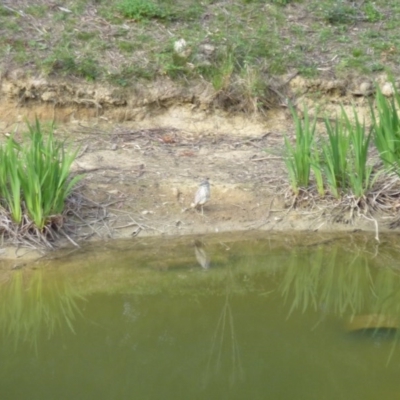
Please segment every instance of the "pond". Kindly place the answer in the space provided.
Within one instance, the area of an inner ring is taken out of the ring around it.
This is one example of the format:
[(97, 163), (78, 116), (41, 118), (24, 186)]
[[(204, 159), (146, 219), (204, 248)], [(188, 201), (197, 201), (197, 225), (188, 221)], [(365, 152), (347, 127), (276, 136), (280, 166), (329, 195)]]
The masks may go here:
[(193, 239), (145, 239), (88, 245), (79, 251), (17, 270), (0, 269), (0, 386), (3, 400), (106, 399), (338, 399), (400, 399), (400, 353), (397, 330), (400, 325), (400, 249), (397, 236), (382, 237), (378, 244), (371, 235), (267, 234), (235, 236), (214, 235)]

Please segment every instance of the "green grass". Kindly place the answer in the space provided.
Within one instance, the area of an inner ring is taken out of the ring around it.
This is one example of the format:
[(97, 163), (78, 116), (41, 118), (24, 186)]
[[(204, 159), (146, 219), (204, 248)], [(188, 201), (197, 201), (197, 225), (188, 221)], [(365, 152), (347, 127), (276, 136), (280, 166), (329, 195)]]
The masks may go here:
[(387, 169), (394, 169), (398, 174), (400, 170), (400, 120), (399, 116), (400, 100), (400, 95), (396, 89), (395, 96), (389, 99), (383, 95), (379, 88), (377, 88), (376, 101), (376, 111), (372, 104), (370, 108), (372, 119), (375, 143), (381, 158), (384, 164)]
[(76, 151), (66, 148), (65, 143), (56, 140), (51, 129), (45, 137), (38, 119), (33, 125), (28, 124), (28, 129), (23, 144), (17, 143), (12, 137), (7, 140), (6, 144), (0, 147), (0, 154), (2, 161), (0, 165), (0, 200), (4, 210), (10, 213), (12, 219), (15, 224), (21, 224), (25, 217), (32, 221), (38, 230), (42, 231), (47, 224), (51, 223), (52, 217), (62, 214), (66, 199), (75, 185), (81, 179), (80, 175), (70, 179), (70, 169), (76, 155)]
[(323, 159), (322, 164), (327, 185), (330, 191), (336, 198), (340, 198), (340, 188), (345, 189), (347, 188), (348, 155), (350, 142), (348, 137), (341, 127), (340, 121), (337, 120), (332, 124), (328, 118), (325, 122), (326, 131), (328, 136), (328, 142), (323, 145)]
[(288, 171), (290, 184), (295, 195), (299, 194), (301, 188), (306, 188), (309, 186), (311, 166), (313, 161), (312, 158), (312, 153), (314, 146), (314, 140), (316, 123), (316, 119), (310, 121), (307, 109), (305, 107), (304, 112), (304, 122), (297, 116), (296, 112), (292, 108), (292, 114), (295, 125), (295, 142), (293, 145), (287, 137), (285, 137), (285, 146), (286, 150), (284, 158), (286, 166)]
[(121, 12), (123, 16), (127, 18), (131, 18), (136, 20), (151, 19), (164, 19), (168, 18), (169, 14), (166, 9), (166, 8), (154, 1), (148, 0), (121, 0), (117, 5), (117, 9)]
[(374, 2), (368, 1), (366, 1), (363, 5), (363, 10), (364, 12), (368, 22), (373, 23), (380, 21), (384, 18), (384, 16), (379, 10), (376, 6)]
[[(221, 1), (173, 0), (120, 0), (116, 2), (71, 0), (65, 7), (71, 12), (63, 11), (45, 1), (38, 5), (16, 0), (10, 8), (0, 7), (0, 70), (7, 70), (23, 67), (29, 75), (46, 73), (54, 77), (70, 77), (128, 87), (140, 80), (155, 80), (166, 76), (183, 85), (205, 79), (216, 88), (227, 87), (227, 77), (232, 84), (242, 83), (228, 93), (236, 96), (235, 101), (253, 92), (253, 101), (261, 108), (265, 106), (268, 93), (260, 82), (265, 81), (265, 76), (279, 75), (295, 70), (307, 77), (317, 77), (327, 70), (339, 76), (355, 73), (373, 73), (377, 71), (389, 71), (395, 75), (400, 73), (400, 39), (397, 30), (400, 7), (396, 0), (367, 1), (358, 6), (348, 1), (318, 0), (291, 1), (287, 0), (253, 1), (235, 0), (229, 3)], [(173, 43), (182, 38), (186, 40), (190, 54), (179, 62), (174, 58)], [(213, 46), (215, 50), (209, 54), (204, 53), (204, 44)], [(242, 79), (251, 72), (252, 79)], [(25, 13), (30, 18), (23, 18), (20, 13)], [(82, 20), (88, 21), (82, 29)], [(244, 86), (246, 80), (251, 87)]]
[(0, 159), (3, 161), (0, 164), (0, 199), (2, 199), (2, 206), (9, 210), (12, 219), (16, 224), (20, 224), (22, 220), (21, 197), (21, 182), (19, 178), (18, 155), (18, 148), (13, 140), (10, 138), (5, 146), (0, 147)]
[(352, 193), (358, 198), (364, 196), (372, 187), (374, 183), (372, 173), (373, 168), (371, 164), (368, 163), (368, 154), (372, 131), (366, 132), (365, 122), (361, 123), (355, 109), (353, 107), (353, 112), (354, 122), (351, 121), (342, 107), (342, 124), (344, 125), (345, 133), (348, 136), (350, 145), (349, 166), (347, 173), (348, 175), (348, 185), (351, 189)]
[(308, 191), (314, 183), (310, 179), (310, 171), (312, 170), (317, 191), (320, 196), (324, 196), (326, 192), (338, 199), (346, 195), (351, 195), (360, 200), (369, 193), (381, 172), (376, 170), (373, 176), (373, 166), (369, 156), (370, 147), (373, 131), (367, 131), (364, 122), (360, 121), (355, 109), (353, 109), (353, 118), (351, 119), (342, 106), (341, 116), (333, 121), (325, 118), (325, 131), (320, 140), (315, 141), (315, 120), (310, 126), (309, 117), (306, 109), (303, 123), (296, 114), (292, 112), (295, 125), (296, 144), (292, 145), (289, 140), (285, 137), (285, 153), (284, 157), (289, 177), (290, 185), (295, 195), (299, 194), (300, 187)]
[(337, 1), (336, 4), (328, 6), (326, 8), (324, 11), (325, 15), (324, 16), (326, 21), (331, 24), (335, 25), (336, 24), (348, 24), (354, 22), (356, 19), (357, 10), (352, 6), (347, 4), (343, 1)]

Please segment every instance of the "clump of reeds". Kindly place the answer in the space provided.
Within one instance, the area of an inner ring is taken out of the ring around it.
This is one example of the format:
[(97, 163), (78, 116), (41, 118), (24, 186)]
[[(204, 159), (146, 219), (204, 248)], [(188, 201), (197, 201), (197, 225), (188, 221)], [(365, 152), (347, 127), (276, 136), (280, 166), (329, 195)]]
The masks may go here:
[[(301, 195), (306, 192), (306, 198), (316, 189), (320, 198), (333, 198), (337, 204), (356, 209), (365, 215), (370, 214), (371, 210), (392, 211), (396, 209), (400, 191), (400, 120), (399, 115), (400, 97), (397, 91), (391, 99), (385, 97), (377, 88), (376, 107), (370, 105), (372, 124), (368, 129), (360, 120), (354, 107), (352, 119), (342, 106), (341, 115), (333, 119), (325, 119), (325, 135), (320, 135), (317, 142), (315, 133), (316, 119), (311, 124), (307, 109), (304, 110), (304, 120), (300, 119), (296, 113), (292, 112), (295, 125), (295, 145), (285, 138), (285, 162), (287, 167), (292, 194), (301, 202)], [(371, 157), (373, 153), (377, 153), (379, 157)]]
[(55, 140), (52, 127), (45, 136), (37, 118), (34, 124), (27, 124), (29, 130), (25, 133), (23, 143), (18, 143), (13, 136), (7, 138), (6, 143), (0, 146), (0, 231), (1, 235), (18, 241), (25, 240), (49, 245), (48, 238), (52, 236), (54, 232), (62, 228), (65, 203), (75, 184), (80, 180), (81, 176), (70, 177), (70, 169), (77, 153), (66, 147), (64, 142)]
[(398, 171), (400, 158), (400, 119), (398, 111), (400, 107), (400, 96), (393, 83), (394, 92), (394, 96), (390, 99), (384, 96), (381, 91), (377, 87), (376, 102), (376, 112), (372, 104), (370, 108), (373, 126), (375, 145), (387, 170), (393, 167)]

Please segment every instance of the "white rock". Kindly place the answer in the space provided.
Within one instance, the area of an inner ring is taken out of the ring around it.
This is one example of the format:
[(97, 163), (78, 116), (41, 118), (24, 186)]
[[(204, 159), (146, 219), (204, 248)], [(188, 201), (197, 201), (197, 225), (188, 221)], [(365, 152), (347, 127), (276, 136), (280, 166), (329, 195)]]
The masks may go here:
[(199, 48), (200, 52), (201, 52), (207, 56), (208, 56), (212, 55), (215, 51), (215, 46), (206, 43), (199, 46)]
[(381, 90), (381, 91), (384, 96), (389, 97), (393, 96), (394, 92), (395, 92), (393, 84), (390, 82), (386, 82), (382, 85)]
[(47, 102), (51, 101), (56, 100), (57, 96), (57, 93), (53, 91), (47, 91), (43, 93), (42, 93), (41, 97), (42, 101)]
[(371, 82), (365, 81), (361, 83), (359, 87), (359, 90), (361, 94), (366, 95), (370, 94), (372, 90), (372, 86)]
[(187, 42), (185, 41), (186, 40), (182, 38), (174, 42), (174, 51), (179, 55), (185, 52), (185, 51), (187, 47)]

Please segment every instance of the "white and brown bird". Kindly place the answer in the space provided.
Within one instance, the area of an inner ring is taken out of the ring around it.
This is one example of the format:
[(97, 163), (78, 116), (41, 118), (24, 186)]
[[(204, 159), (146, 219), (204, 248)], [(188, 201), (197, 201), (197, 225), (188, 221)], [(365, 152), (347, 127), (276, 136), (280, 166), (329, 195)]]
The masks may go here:
[(194, 201), (191, 205), (191, 207), (197, 209), (200, 205), (201, 207), (201, 211), (203, 216), (203, 208), (204, 204), (208, 202), (210, 199), (210, 187), (209, 178), (205, 178), (203, 182), (200, 185), (195, 195), (195, 197)]

